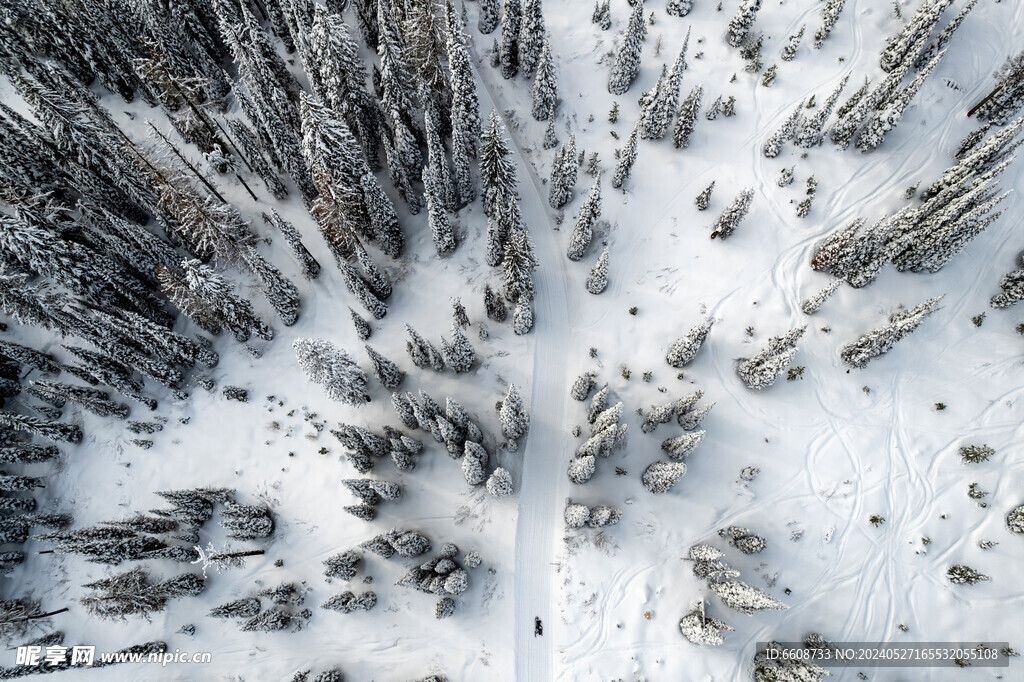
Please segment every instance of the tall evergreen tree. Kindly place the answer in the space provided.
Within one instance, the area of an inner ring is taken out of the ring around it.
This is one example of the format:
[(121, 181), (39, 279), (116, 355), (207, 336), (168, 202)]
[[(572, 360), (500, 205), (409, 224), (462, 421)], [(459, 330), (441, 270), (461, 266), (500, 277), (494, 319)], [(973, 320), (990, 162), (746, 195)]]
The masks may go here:
[(703, 94), (703, 89), (701, 85), (697, 85), (691, 91), (680, 106), (676, 123), (673, 134), (673, 144), (675, 148), (685, 148), (689, 146), (690, 137), (694, 129), (701, 106), (701, 101)]
[(728, 24), (727, 41), (733, 47), (739, 48), (745, 41), (752, 27), (757, 14), (761, 6), (761, 0), (742, 0), (735, 15)]
[(863, 368), (873, 359), (887, 353), (900, 340), (912, 332), (931, 314), (942, 297), (940, 296), (930, 299), (915, 307), (901, 311), (890, 316), (889, 324), (867, 333), (856, 341), (846, 345), (840, 349), (840, 357), (845, 364), (852, 368)]
[(608, 88), (609, 92), (614, 95), (621, 95), (625, 93), (636, 78), (639, 72), (641, 58), (643, 35), (644, 31), (643, 0), (637, 0), (634, 4), (627, 28), (620, 38), (620, 43), (616, 53), (609, 77)]
[(579, 260), (585, 253), (593, 237), (593, 227), (601, 212), (601, 194), (600, 185), (601, 175), (599, 172), (587, 198), (581, 206), (576, 224), (570, 237), (570, 241), (567, 251), (567, 257), (571, 260)]
[(689, 28), (682, 46), (673, 67), (664, 79), (660, 80), (653, 94), (646, 106), (642, 106), (640, 123), (641, 127), (640, 134), (643, 139), (660, 139), (664, 137), (672, 125), (672, 120), (678, 106), (680, 83), (683, 75), (683, 71), (687, 68), (685, 59), (690, 33)]
[(503, 0), (503, 9), (501, 19), (500, 63), (502, 76), (507, 80), (512, 78), (519, 72), (519, 35), (522, 22), (522, 11), (521, 0)]
[(314, 383), (320, 384), (331, 398), (357, 407), (371, 400), (367, 392), (367, 377), (347, 352), (324, 339), (300, 338), (293, 342), (297, 360), (307, 379)]
[[(548, 38), (544, 36), (532, 91), (532, 114), (535, 120), (544, 121), (552, 118), (557, 107), (558, 103), (557, 83), (555, 79), (555, 72)], [(539, 0), (527, 0), (536, 2), (539, 6)]]
[(747, 213), (753, 198), (754, 192), (750, 187), (740, 192), (729, 207), (722, 213), (713, 226), (713, 230), (711, 236), (712, 239), (717, 238), (725, 239), (732, 235), (739, 223)]
[(616, 166), (611, 185), (615, 188), (620, 188), (625, 179), (629, 177), (632, 167), (635, 162), (637, 154), (637, 143), (640, 130), (640, 123), (638, 122), (631, 133), (624, 148), (621, 151)]
[(520, 69), (525, 76), (532, 77), (542, 60), (542, 49), (547, 42), (547, 38), (541, 0), (523, 0), (521, 23), (519, 30), (518, 55)]
[(608, 268), (609, 252), (607, 246), (602, 252), (597, 261), (591, 270), (585, 282), (588, 292), (595, 295), (602, 293), (606, 289), (608, 282)]
[(498, 25), (500, 14), (499, 0), (479, 0), (479, 8), (478, 30), (485, 35), (492, 33)]

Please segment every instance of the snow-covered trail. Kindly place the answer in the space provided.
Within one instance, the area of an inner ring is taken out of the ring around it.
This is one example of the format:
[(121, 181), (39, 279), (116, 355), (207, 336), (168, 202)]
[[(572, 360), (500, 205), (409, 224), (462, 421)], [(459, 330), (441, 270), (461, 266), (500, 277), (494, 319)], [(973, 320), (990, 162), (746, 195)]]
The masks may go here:
[[(533, 239), (540, 266), (535, 272), (536, 297), (534, 304), (535, 324), (532, 333), (534, 360), (530, 403), (531, 425), (522, 454), (518, 517), (516, 526), (514, 596), (515, 604), (514, 641), (515, 679), (522, 682), (553, 680), (552, 652), (556, 619), (553, 606), (559, 601), (553, 591), (556, 521), (561, 517), (556, 500), (563, 498), (566, 480), (563, 453), (571, 452), (574, 447), (565, 426), (566, 402), (569, 398), (568, 344), (573, 321), (569, 313), (579, 308), (571, 304), (570, 274), (553, 230), (540, 180), (513, 134), (515, 128), (506, 121), (517, 171), (522, 215)], [(502, 114), (507, 106), (499, 93), (478, 74), (481, 113), (486, 113), (492, 108)], [(542, 637), (534, 634), (536, 618), (541, 620), (545, 629)], [(471, 43), (471, 54), (478, 65), (481, 59)]]

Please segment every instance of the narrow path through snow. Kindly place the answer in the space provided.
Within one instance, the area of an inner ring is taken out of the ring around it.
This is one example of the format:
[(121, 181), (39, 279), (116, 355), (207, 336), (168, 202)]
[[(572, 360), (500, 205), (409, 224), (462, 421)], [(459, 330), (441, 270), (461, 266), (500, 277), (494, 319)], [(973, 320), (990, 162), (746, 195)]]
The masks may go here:
[[(535, 325), (533, 330), (534, 362), (530, 402), (531, 425), (522, 454), (522, 474), (518, 492), (519, 508), (515, 546), (515, 649), (515, 679), (521, 682), (553, 680), (552, 650), (559, 621), (554, 607), (558, 598), (553, 589), (556, 523), (561, 517), (557, 500), (563, 497), (567, 479), (564, 469), (565, 455), (573, 446), (565, 425), (566, 402), (569, 398), (568, 345), (572, 323), (570, 314), (577, 306), (570, 306), (570, 275), (555, 236), (540, 181), (512, 133), (513, 127), (506, 121), (519, 181), (522, 215), (535, 244), (536, 255), (541, 264), (535, 272)], [(482, 115), (493, 108), (501, 114), (507, 105), (478, 73), (478, 81), (483, 87), (479, 93)], [(534, 635), (535, 618), (540, 618), (544, 626), (543, 635)], [(471, 43), (471, 53), (478, 64), (481, 59)]]

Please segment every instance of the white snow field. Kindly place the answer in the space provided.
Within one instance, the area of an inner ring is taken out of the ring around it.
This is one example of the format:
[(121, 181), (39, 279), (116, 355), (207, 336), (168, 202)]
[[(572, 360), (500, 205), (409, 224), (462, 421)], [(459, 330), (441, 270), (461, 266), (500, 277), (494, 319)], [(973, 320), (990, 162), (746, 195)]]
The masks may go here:
[[(466, 682), (747, 681), (758, 641), (798, 641), (811, 631), (837, 642), (1005, 641), (1024, 648), (1024, 539), (1006, 529), (1005, 514), (1024, 501), (1024, 367), (1022, 361), (1024, 306), (992, 310), (989, 300), (1024, 245), (1024, 162), (1016, 160), (1002, 176), (1003, 214), (937, 274), (915, 274), (888, 267), (866, 288), (843, 286), (812, 316), (801, 312), (802, 302), (831, 281), (808, 263), (824, 236), (860, 216), (870, 223), (917, 201), (903, 195), (915, 183), (927, 188), (951, 164), (959, 142), (980, 124), (965, 113), (994, 87), (993, 71), (1024, 46), (1024, 1), (980, 0), (894, 131), (874, 152), (788, 145), (772, 160), (761, 147), (803, 98), (825, 99), (846, 74), (851, 75), (840, 104), (865, 80), (879, 81), (878, 53), (916, 9), (917, 2), (900, 2), (902, 21), (885, 0), (849, 0), (821, 50), (811, 47), (824, 2), (766, 2), (756, 17), (765, 67), (779, 64), (775, 84), (765, 88), (724, 36), (738, 0), (698, 0), (685, 18), (666, 15), (664, 0), (650, 0), (640, 76), (622, 97), (606, 90), (611, 56), (632, 9), (625, 0), (612, 0), (610, 31), (591, 23), (589, 2), (548, 0), (543, 3), (561, 98), (554, 129), (562, 142), (575, 133), (577, 149), (601, 155), (603, 205), (593, 244), (578, 263), (564, 255), (576, 215), (594, 179), (582, 168), (563, 220), (547, 203), (553, 149), (540, 146), (547, 125), (530, 117), (530, 79), (505, 79), (489, 64), (493, 38), (477, 31), (478, 0), (465, 2), (482, 118), (495, 109), (508, 129), (523, 215), (538, 257), (534, 330), (524, 337), (485, 317), (483, 285), (501, 289), (501, 270), (483, 263), (487, 223), (478, 200), (454, 216), (459, 247), (449, 258), (436, 256), (424, 211), (412, 216), (380, 173), (401, 220), (407, 246), (400, 260), (379, 259), (395, 286), (368, 343), (407, 371), (401, 390), (457, 399), (483, 429), (490, 463), (510, 470), (516, 494), (500, 499), (466, 483), (460, 465), (426, 431), (402, 428), (385, 389), (371, 378), (371, 402), (357, 409), (332, 401), (300, 372), (291, 342), (299, 336), (328, 339), (370, 367), (347, 308), (363, 314), (295, 191), (282, 203), (261, 192), (258, 203), (222, 176), (218, 187), (268, 240), (259, 249), (299, 287), (303, 307), (297, 325), (283, 328), (255, 286), (242, 286), (276, 334), (256, 359), (226, 333), (218, 337), (214, 393), (190, 384), (188, 401), (157, 389), (164, 424), (148, 451), (134, 446), (123, 422), (70, 410), (86, 434), (37, 494), (41, 508), (73, 512), (77, 528), (165, 506), (155, 491), (207, 486), (232, 488), (241, 502), (268, 504), (277, 526), (272, 538), (232, 545), (267, 550), (236, 569), (209, 572), (205, 593), (173, 600), (148, 620), (98, 621), (78, 605), (86, 584), (113, 572), (75, 555), (37, 554), (49, 545), (29, 541), (26, 562), (6, 578), (9, 594), (37, 596), (45, 609), (71, 608), (51, 620), (67, 642), (111, 650), (159, 639), (172, 651), (211, 652), (210, 664), (131, 664), (60, 672), (60, 680), (181, 680), (247, 682), (286, 680), (298, 670), (340, 668), (348, 681), (404, 682), (435, 675)], [(705, 100), (688, 148), (675, 149), (670, 138), (640, 141), (636, 164), (620, 191), (610, 186), (615, 159), (639, 116), (638, 99), (674, 61), (688, 28), (691, 33), (679, 100), (700, 83)], [(412, 472), (381, 458), (368, 476), (400, 483), (403, 498), (382, 504), (370, 523), (341, 511), (357, 501), (340, 481), (360, 477), (329, 430), (341, 423), (371, 428), (392, 425), (425, 444)], [(661, 441), (685, 433), (674, 420), (642, 434), (642, 412), (699, 389), (714, 407), (703, 422), (704, 440), (686, 460), (687, 472), (666, 494), (650, 494), (640, 482), (646, 466), (664, 457)], [(572, 400), (569, 386), (585, 370), (610, 387), (609, 406), (621, 400), (629, 435), (584, 486), (570, 483), (565, 470), (589, 430), (586, 402)], [(241, 633), (237, 621), (207, 617), (210, 608), (284, 582), (302, 584), (312, 616), (299, 632)], [(393, 584), (447, 541), (482, 555), (451, 618), (434, 619), (435, 596)], [(697, 542), (715, 545), (744, 579), (790, 607), (748, 615), (728, 609), (692, 571), (686, 551)], [(405, 323), (435, 344), (450, 331), (450, 297), (462, 297), (478, 362), (468, 375), (415, 368), (405, 351)], [(944, 294), (939, 307), (915, 332), (864, 369), (847, 369), (837, 349), (887, 322), (890, 313)], [(425, 533), (434, 549), (420, 559), (384, 559), (367, 552), (352, 582), (325, 578), (323, 560), (395, 527)], [(757, 353), (771, 337), (807, 324), (792, 366), (804, 372), (761, 391), (747, 389), (735, 373), (736, 360)], [(835, 668), (830, 679), (896, 681), (1024, 680), (1020, 659), (1005, 668)], [(317, 280), (305, 280), (281, 237), (258, 217), (271, 206), (294, 224), (323, 269)], [(733, 628), (721, 647), (699, 647), (682, 638), (678, 623), (697, 601)], [(512, 383), (519, 387), (532, 419), (517, 451), (506, 451), (495, 407)], [(619, 523), (600, 529), (567, 529), (562, 513), (568, 501), (621, 508)], [(144, 121), (161, 115), (139, 101), (128, 104), (104, 91), (102, 102), (135, 140), (148, 144)], [(670, 343), (710, 316), (715, 324), (692, 364), (677, 370), (664, 361)], [(728, 240), (711, 240), (709, 226), (745, 186), (755, 190), (750, 212)], [(319, 608), (333, 594), (373, 589), (379, 601), (371, 611), (343, 614)], [(768, 540), (763, 553), (743, 555), (717, 533), (741, 525)], [(605, 244), (610, 256), (609, 287), (595, 297), (583, 283)], [(975, 585), (952, 585), (945, 570), (961, 562), (991, 577)], [(735, 116), (707, 120), (703, 112), (716, 96), (735, 96)], [(61, 355), (60, 341), (21, 326), (18, 339)], [(964, 464), (958, 448), (973, 444), (995, 448), (987, 462)], [(803, 24), (807, 32), (793, 62), (778, 59), (783, 44)], [(809, 216), (794, 213), (810, 176), (819, 183)], [(208, 522), (200, 543), (225, 544), (225, 530)], [(165, 578), (184, 568), (158, 559), (142, 563)], [(229, 401), (220, 392), (228, 384), (248, 389), (249, 403)], [(709, 210), (698, 212), (693, 198), (715, 182)], [(778, 187), (780, 170), (794, 166), (794, 184)], [(967, 495), (971, 483), (990, 494), (980, 501)], [(182, 315), (176, 330), (197, 331)], [(152, 419), (134, 403), (132, 419)], [(5, 81), (2, 100), (16, 99)]]

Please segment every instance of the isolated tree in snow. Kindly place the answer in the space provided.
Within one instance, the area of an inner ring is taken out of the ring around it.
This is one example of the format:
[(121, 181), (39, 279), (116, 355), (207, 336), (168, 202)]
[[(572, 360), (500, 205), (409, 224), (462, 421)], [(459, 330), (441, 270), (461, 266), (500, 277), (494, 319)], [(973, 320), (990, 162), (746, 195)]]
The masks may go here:
[(601, 173), (599, 172), (587, 198), (582, 205), (573, 231), (570, 237), (570, 241), (567, 251), (568, 258), (575, 261), (580, 259), (585, 253), (593, 237), (593, 226), (601, 212), (601, 191), (600, 187)]
[(711, 184), (696, 197), (695, 202), (696, 207), (701, 211), (706, 210), (709, 206), (712, 193), (716, 182), (712, 180)]
[(643, 473), (642, 478), (643, 485), (649, 492), (657, 494), (668, 492), (673, 486), (686, 472), (686, 465), (681, 462), (656, 461), (648, 466)]
[(806, 330), (805, 326), (792, 329), (784, 335), (770, 338), (764, 349), (751, 358), (741, 359), (737, 364), (737, 373), (748, 388), (759, 390), (773, 385), (792, 360), (797, 351), (796, 343)]
[(673, 144), (675, 148), (685, 148), (689, 146), (690, 137), (693, 131), (700, 111), (703, 89), (701, 85), (697, 85), (691, 91), (680, 106), (673, 134)]
[(639, 121), (631, 133), (624, 148), (621, 150), (612, 180), (612, 186), (615, 188), (620, 188), (625, 179), (629, 177), (632, 168), (637, 156), (637, 145), (639, 130)]
[(349, 309), (353, 325), (356, 331), (357, 337), (361, 340), (367, 340), (371, 334), (371, 328), (368, 322), (360, 316), (350, 307)]
[(842, 279), (834, 279), (823, 289), (802, 303), (802, 311), (806, 314), (810, 315), (815, 313), (832, 294), (838, 289), (842, 282)]
[(370, 400), (367, 390), (367, 377), (346, 351), (323, 339), (298, 338), (293, 343), (298, 363), (310, 381), (320, 384), (331, 398), (355, 406), (361, 405)]
[(553, 162), (549, 184), (549, 205), (554, 209), (562, 208), (570, 200), (578, 175), (578, 167), (575, 135), (570, 135), (569, 140), (558, 148)]
[(735, 579), (719, 582), (710, 582), (710, 588), (723, 602), (727, 606), (742, 613), (752, 613), (765, 610), (786, 610), (789, 606), (771, 597), (759, 589)]
[(702, 646), (719, 646), (724, 643), (723, 631), (733, 631), (734, 629), (722, 621), (706, 615), (704, 603), (702, 599), (698, 606), (685, 615), (680, 621), (679, 625), (681, 633), (691, 643)]
[(609, 77), (608, 88), (609, 92), (614, 95), (621, 95), (625, 93), (636, 78), (639, 72), (644, 29), (643, 0), (637, 0), (634, 5), (627, 28), (620, 38), (620, 43), (614, 59)]
[(711, 236), (712, 240), (717, 237), (723, 239), (732, 235), (739, 223), (747, 213), (754, 195), (753, 189), (747, 188), (740, 192), (729, 207), (720, 216), (712, 227), (713, 229)]
[(705, 341), (713, 322), (710, 318), (700, 325), (692, 329), (685, 335), (673, 343), (668, 352), (666, 358), (667, 363), (672, 367), (681, 368), (690, 363)]
[[(543, 42), (532, 91), (532, 114), (535, 120), (542, 121), (547, 120), (553, 116), (558, 104), (557, 81), (556, 83), (554, 65), (551, 55), (549, 40), (545, 37)], [(531, 0), (538, 4), (539, 0)]]
[(720, 94), (712, 103), (705, 113), (705, 118), (710, 121), (712, 120), (716, 120), (722, 109), (722, 97)]
[(511, 441), (515, 441), (524, 435), (529, 425), (529, 415), (524, 406), (518, 390), (514, 384), (510, 384), (499, 413), (499, 417), (503, 435)]
[(607, 246), (602, 252), (595, 264), (588, 275), (585, 284), (589, 293), (597, 295), (601, 293), (606, 289), (608, 282), (608, 266), (609, 252)]
[(742, 46), (749, 33), (758, 12), (761, 6), (761, 0), (742, 0), (735, 15), (728, 24), (727, 39), (730, 46), (738, 48)]
[(852, 368), (863, 368), (873, 359), (886, 353), (900, 340), (912, 332), (931, 314), (942, 297), (940, 296), (928, 300), (917, 306), (893, 314), (888, 325), (869, 332), (856, 341), (840, 348), (840, 357), (845, 364)]

